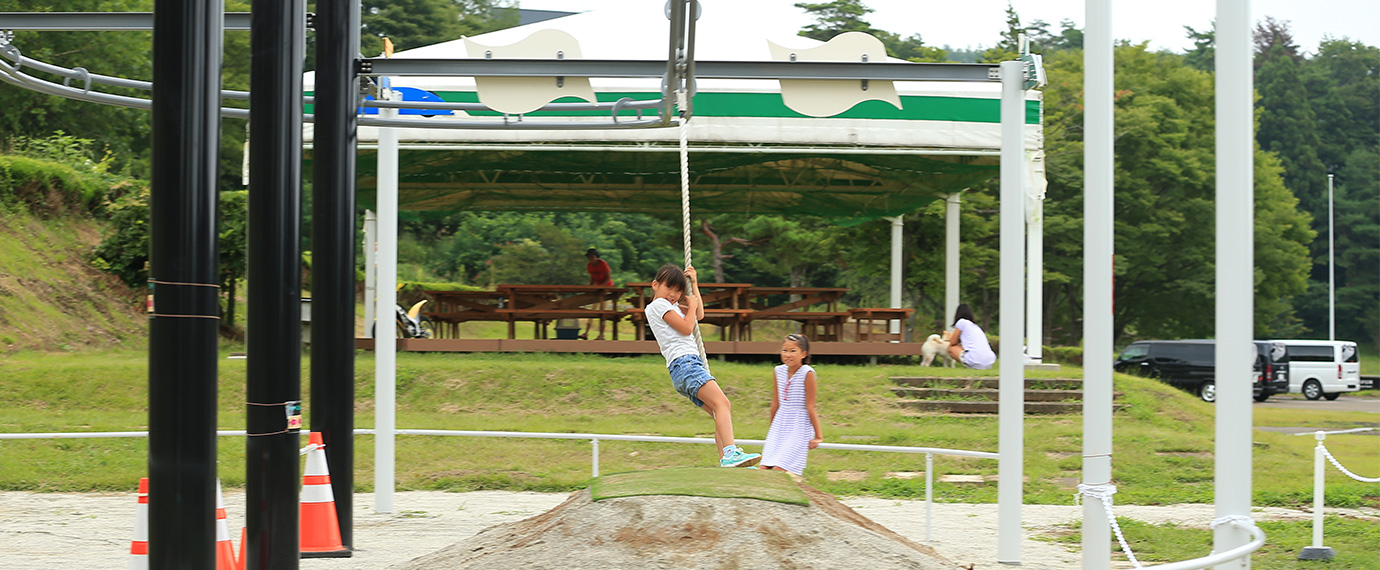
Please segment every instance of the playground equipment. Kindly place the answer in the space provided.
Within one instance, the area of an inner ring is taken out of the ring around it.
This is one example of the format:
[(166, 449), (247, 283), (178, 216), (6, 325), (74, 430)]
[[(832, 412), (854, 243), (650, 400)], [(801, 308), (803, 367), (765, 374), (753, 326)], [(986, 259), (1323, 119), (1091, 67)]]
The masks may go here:
[[(476, 129), (621, 129), (676, 126), (691, 117), (697, 78), (876, 81), (935, 79), (1001, 82), (1001, 272), (1002, 338), (1023, 336), (1023, 205), (1022, 91), (1035, 86), (1041, 76), (1036, 58), (988, 66), (821, 62), (757, 62), (751, 65), (695, 61), (693, 3), (683, 0), (668, 1), (671, 43), (665, 64), (614, 60), (533, 60), (411, 61), (353, 57), (359, 19), (352, 2), (321, 0), (317, 21), (320, 71), (316, 91), (316, 262), (314, 284), (341, 289), (352, 281), (353, 178), (336, 171), (353, 172), (355, 125), (381, 125), (380, 158), (395, 168), (395, 130), (423, 121), (388, 116), (405, 103), (389, 102), (387, 82), (379, 80), (381, 117), (360, 119), (353, 115), (357, 76), (458, 75), (477, 77), (660, 77), (663, 81), (655, 118), (619, 119), (629, 102), (591, 103), (586, 109), (611, 112), (610, 119), (553, 125), (501, 116), (490, 121), (453, 121), (428, 127)], [(152, 515), (153, 556), (167, 566), (202, 566), (211, 559), (210, 541), (170, 539), (177, 534), (212, 537), (215, 529), (198, 518), (211, 501), (214, 460), (215, 381), (214, 280), (214, 200), (205, 199), (214, 188), (219, 80), (207, 71), (219, 68), (218, 42), (226, 19), (203, 5), (160, 2), (154, 14), (155, 75), (163, 79), (151, 86), (154, 115), (154, 272), (177, 271), (158, 275), (159, 307), (186, 310), (153, 315), (150, 327), (150, 474), (178, 465), (174, 491), (190, 499), (181, 504), (160, 503)], [(1217, 337), (1223, 347), (1240, 346), (1243, 360), (1250, 355), (1252, 178), (1250, 20), (1247, 0), (1218, 0), (1218, 189)], [(1084, 483), (1101, 486), (1111, 479), (1110, 360), (1111, 350), (1096, 351), (1093, 341), (1110, 340), (1111, 102), (1110, 3), (1088, 1), (1088, 212), (1086, 264), (1088, 364)], [(268, 121), (252, 131), (251, 186), (264, 194), (264, 209), (250, 214), (286, 236), (296, 225), (301, 126), (300, 48), (305, 27), (303, 2), (254, 1), (255, 84), (252, 121)], [(252, 316), (260, 349), (251, 348), (250, 422), (251, 507), (262, 490), (295, 488), (297, 431), (283, 426), (281, 406), (298, 399), (297, 328), (295, 313), (274, 307), (270, 288), (255, 301), (286, 318)], [(1216, 557), (1243, 556), (1264, 540), (1248, 518), (1250, 445), (1249, 379), (1243, 365), (1219, 357), (1217, 492)], [(1021, 343), (1004, 343), (1000, 357), (1003, 386), (1000, 437), (1000, 562), (1019, 563), (1021, 467)], [(313, 397), (337, 473), (349, 477), (352, 422), (352, 338), (313, 339)], [(41, 92), (103, 103), (144, 106), (138, 99), (93, 94), (89, 86), (106, 80), (82, 70), (67, 70), (66, 83), (81, 81), (83, 88), (38, 81), (23, 72), (17, 49), (6, 45), (0, 80)], [(380, 386), (377, 406), (379, 494), (381, 510), (391, 510), (392, 438), (392, 386)], [(295, 284), (295, 245), (279, 251), (251, 251), (251, 271), (264, 283)], [(320, 329), (348, 332), (351, 307), (345, 293), (314, 291)], [(1107, 520), (1089, 505), (1084, 534), (1085, 566), (1106, 568)], [(295, 512), (250, 512), (251, 534), (295, 532)], [(380, 234), (395, 235), (396, 178), (380, 188)], [(256, 553), (257, 537), (248, 550), (251, 557), (295, 568), (297, 552)], [(380, 343), (378, 378), (390, 380), (394, 362), (391, 343)], [(393, 306), (392, 278), (381, 274), (380, 291), (382, 308)], [(6, 13), (3, 27), (23, 30), (23, 23)], [(288, 392), (261, 391), (271, 377)], [(380, 266), (389, 265), (395, 252), (380, 251)], [(88, 16), (45, 15), (75, 22)], [(271, 510), (284, 504), (264, 496)], [(1168, 567), (1199, 568), (1201, 561)]]

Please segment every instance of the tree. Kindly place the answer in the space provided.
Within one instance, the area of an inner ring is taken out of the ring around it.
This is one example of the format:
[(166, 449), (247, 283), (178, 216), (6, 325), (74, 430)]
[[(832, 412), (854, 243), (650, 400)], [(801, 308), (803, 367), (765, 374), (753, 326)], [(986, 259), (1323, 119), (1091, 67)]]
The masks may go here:
[[(1143, 45), (1120, 45), (1116, 50), (1116, 171), (1115, 313), (1117, 338), (1178, 338), (1213, 334), (1215, 157), (1212, 76), (1185, 64), (1186, 56), (1151, 52)], [(1082, 53), (1072, 51), (1053, 54), (1046, 61), (1051, 80), (1045, 92), (1047, 115), (1046, 142), (1049, 183), (1045, 214), (1046, 276), (1062, 280), (1046, 290), (1046, 314), (1058, 321), (1049, 328), (1067, 333), (1066, 341), (1082, 337), (1078, 301), (1082, 297)], [(1256, 203), (1256, 334), (1268, 336), (1287, 327), (1292, 314), (1291, 299), (1303, 290), (1308, 259), (1305, 247), (1312, 239), (1307, 215), (1299, 212), (1282, 179), (1278, 163), (1268, 153), (1256, 151)]]
[(1215, 70), (1215, 20), (1209, 30), (1199, 31), (1189, 26), (1184, 26), (1188, 38), (1192, 40), (1195, 47), (1186, 52), (1186, 63), (1193, 68), (1203, 71), (1211, 72)]
[(862, 18), (873, 10), (865, 6), (860, 0), (832, 0), (822, 3), (799, 2), (793, 5), (816, 17), (816, 23), (807, 26), (799, 32), (799, 35), (821, 41), (826, 41), (841, 33), (853, 31), (867, 33), (874, 33), (872, 25)]
[(405, 50), (513, 26), (517, 24), (517, 11), (500, 9), (511, 6), (512, 2), (503, 0), (364, 0), (362, 7), (362, 21), (361, 50), (367, 57), (382, 53), (382, 38), (389, 38), (397, 50)]
[(799, 35), (822, 41), (827, 41), (842, 33), (849, 32), (860, 32), (869, 34), (881, 41), (889, 56), (916, 62), (944, 62), (948, 60), (945, 50), (926, 46), (918, 33), (902, 39), (898, 34), (875, 28), (863, 18), (873, 10), (865, 6), (861, 0), (834, 0), (824, 3), (799, 2), (793, 5), (816, 17), (816, 23), (807, 26), (799, 32)]

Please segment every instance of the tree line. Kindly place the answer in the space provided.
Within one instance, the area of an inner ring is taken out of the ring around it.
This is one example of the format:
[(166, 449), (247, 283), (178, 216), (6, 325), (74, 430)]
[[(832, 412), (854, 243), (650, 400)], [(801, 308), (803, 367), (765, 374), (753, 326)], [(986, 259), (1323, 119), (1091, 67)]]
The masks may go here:
[[(1380, 128), (1380, 49), (1343, 38), (1329, 38), (1306, 49), (1293, 41), (1286, 23), (1266, 18), (1256, 29), (1257, 148), (1255, 154), (1255, 325), (1257, 338), (1327, 336), (1327, 174), (1334, 175), (1337, 336), (1380, 346)], [(1116, 48), (1116, 333), (1120, 344), (1139, 338), (1211, 337), (1213, 329), (1214, 193), (1213, 30), (1184, 29), (1195, 48), (1183, 52), (1151, 51), (1146, 43), (1119, 42)], [(436, 215), (404, 214), (400, 247), (401, 279), (487, 286), (505, 281), (584, 283), (583, 251), (595, 246), (609, 262), (617, 282), (648, 280), (659, 264), (681, 260), (679, 220), (639, 214), (564, 212), (533, 213), (465, 211)], [(1077, 345), (1082, 335), (1082, 31), (1070, 22), (1023, 24), (1014, 8), (1007, 11), (1007, 30), (988, 48), (961, 50), (928, 46), (918, 34), (906, 37), (872, 26), (862, 0), (795, 4), (816, 19), (800, 35), (823, 40), (848, 30), (875, 34), (894, 56), (913, 61), (998, 61), (1016, 56), (1018, 33), (1028, 36), (1035, 51), (1044, 53), (1049, 79), (1044, 104), (1048, 186), (1045, 213), (1044, 305), (1046, 344)], [(695, 262), (706, 279), (774, 285), (849, 286), (846, 303), (880, 307), (888, 302), (890, 223), (880, 220), (843, 227), (817, 218), (725, 215), (696, 217)], [(0, 84), (0, 137), (41, 139), (59, 131), (101, 143), (91, 153), (110, 168), (134, 179), (147, 179), (148, 119), (147, 113), (68, 101)], [(363, 54), (377, 53), (384, 34), (401, 50), (513, 25), (516, 3), (497, 0), (409, 0), (402, 2), (365, 1)], [(19, 33), (14, 40), (30, 57), (110, 75), (148, 78), (152, 62), (147, 33)], [(997, 299), (998, 221), (996, 180), (962, 194), (961, 291), (990, 329), (1001, 317)], [(917, 309), (914, 330), (928, 331), (943, 327), (943, 202), (938, 202), (904, 216), (903, 304)], [(237, 120), (222, 125), (222, 233), (231, 241), (243, 222), (240, 177), (244, 128)], [(119, 222), (94, 258), (138, 287), (144, 282), (137, 224)], [(249, 34), (228, 33), (223, 77), (227, 89), (248, 88)], [(152, 9), (148, 0), (62, 0), (49, 3), (53, 11), (124, 11)], [(111, 204), (112, 215), (147, 219), (146, 193), (126, 192)], [(226, 260), (229, 284), (243, 277), (243, 261)], [(0, 0), (0, 11), (28, 10), (19, 0)], [(248, 11), (248, 1), (226, 0), (226, 11)], [(232, 253), (243, 244), (226, 241)]]

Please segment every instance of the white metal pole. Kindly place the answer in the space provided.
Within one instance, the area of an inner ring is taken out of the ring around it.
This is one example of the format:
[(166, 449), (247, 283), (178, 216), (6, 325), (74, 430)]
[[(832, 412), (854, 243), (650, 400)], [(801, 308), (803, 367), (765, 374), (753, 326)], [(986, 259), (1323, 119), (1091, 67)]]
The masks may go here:
[(1026, 286), (1027, 296), (1026, 308), (1027, 312), (1026, 327), (1026, 356), (1037, 362), (1042, 359), (1043, 283), (1043, 200), (1035, 200), (1030, 206), (1033, 214), (1027, 224), (1027, 282)]
[[(890, 308), (902, 308), (902, 295), (903, 275), (902, 271), (903, 237), (903, 216), (897, 216), (889, 219), (891, 223), (891, 265)], [(901, 320), (894, 319), (889, 322), (889, 332), (893, 334), (901, 333)]]
[[(1250, 369), (1256, 353), (1253, 344), (1253, 109), (1252, 24), (1249, 0), (1217, 0), (1216, 86), (1216, 270), (1215, 305), (1216, 355), (1215, 362), (1216, 394), (1215, 513), (1217, 520), (1230, 516), (1250, 517), (1252, 482), (1252, 422)], [(1235, 525), (1219, 525), (1214, 532), (1214, 550), (1221, 553), (1250, 543), (1251, 535)], [(1221, 570), (1250, 568), (1250, 555), (1216, 567)]]
[(377, 244), (377, 217), (374, 211), (366, 209), (365, 214), (363, 231), (364, 237), (365, 271), (364, 326), (364, 338), (374, 338), (373, 330), (375, 326), (375, 312), (377, 300), (377, 268), (376, 264)]
[(945, 205), (946, 234), (945, 243), (945, 309), (943, 330), (951, 329), (953, 316), (959, 303), (960, 285), (959, 272), (960, 264), (959, 235), (961, 222), (960, 209), (960, 193), (953, 193), (947, 197)]
[(925, 541), (928, 543), (932, 542), (932, 537), (931, 533), (932, 527), (932, 496), (933, 474), (933, 453), (926, 453), (926, 465), (925, 469), (926, 483), (926, 493), (925, 497), (926, 513), (926, 536)]
[[(396, 329), (395, 321), (398, 225), (398, 134), (394, 128), (379, 127), (377, 191), (377, 204), (379, 209), (377, 261), (378, 265), (375, 349), (375, 509), (379, 512), (393, 512), (395, 452)], [(380, 118), (392, 118), (398, 112), (394, 109), (380, 109)], [(391, 95), (390, 90), (384, 89), (380, 99), (388, 100)]]
[(1023, 181), (1026, 169), (1024, 155), (1025, 106), (1023, 61), (1001, 62), (1002, 94), (1000, 110), (1001, 121), (1000, 262), (999, 276), (1000, 286), (999, 296), (1000, 306), (999, 400), (998, 563), (1019, 564), (1021, 560), (1021, 528), (1023, 473), (1024, 366), (1020, 339), (1024, 331), (1024, 243), (1025, 197)]
[[(1113, 308), (1112, 304), (1114, 237), (1114, 67), (1111, 0), (1086, 0), (1084, 99), (1084, 326), (1083, 447), (1082, 480), (1085, 485), (1107, 485), (1111, 483), (1113, 443)], [(1082, 567), (1086, 570), (1107, 570), (1111, 557), (1110, 522), (1100, 501), (1089, 498), (1083, 501)]]
[(1328, 222), (1329, 230), (1328, 235), (1329, 283), (1329, 341), (1335, 341), (1335, 270), (1334, 245), (1335, 241), (1334, 232), (1334, 205), (1333, 192), (1334, 174), (1328, 174)]
[(596, 438), (591, 440), (592, 448), (592, 477), (599, 477), (599, 439)]
[(1325, 487), (1324, 442), (1326, 435), (1323, 431), (1318, 431), (1315, 435), (1317, 442), (1315, 449), (1314, 484), (1313, 511), (1314, 512), (1312, 533), (1313, 539), (1312, 547), (1323, 547), (1324, 504), (1325, 500)]

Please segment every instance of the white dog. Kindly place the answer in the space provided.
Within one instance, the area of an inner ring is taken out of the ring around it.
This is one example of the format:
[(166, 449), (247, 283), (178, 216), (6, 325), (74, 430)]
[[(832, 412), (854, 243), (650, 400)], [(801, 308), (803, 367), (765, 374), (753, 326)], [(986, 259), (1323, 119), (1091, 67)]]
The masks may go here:
[(938, 334), (931, 334), (921, 346), (921, 350), (923, 357), (922, 366), (931, 366), (937, 355), (943, 357), (942, 363), (947, 367), (952, 367), (954, 363), (948, 352), (948, 343)]

